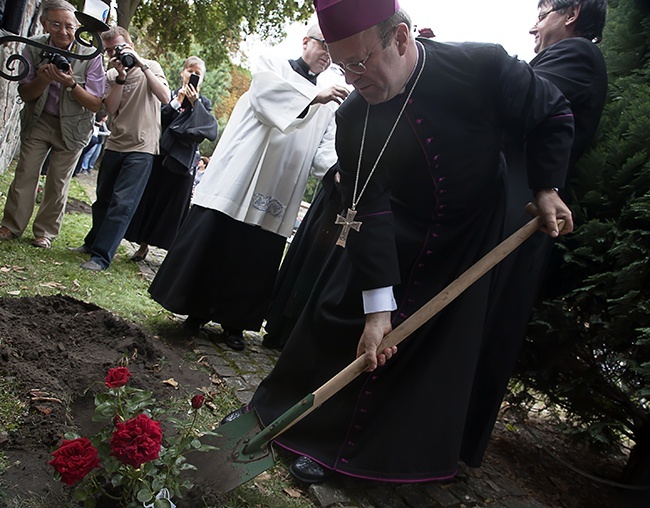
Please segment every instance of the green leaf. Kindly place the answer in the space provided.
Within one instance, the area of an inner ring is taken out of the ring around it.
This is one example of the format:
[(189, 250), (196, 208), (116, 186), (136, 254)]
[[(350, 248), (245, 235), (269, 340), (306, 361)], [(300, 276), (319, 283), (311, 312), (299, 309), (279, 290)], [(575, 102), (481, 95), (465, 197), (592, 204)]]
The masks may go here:
[(169, 500), (165, 499), (156, 499), (153, 504), (155, 508), (170, 508), (173, 506), (172, 505)]
[(149, 487), (145, 485), (142, 489), (138, 491), (136, 497), (139, 502), (146, 503), (150, 502), (153, 498), (154, 496), (152, 492), (149, 488)]
[(124, 475), (118, 473), (116, 474), (112, 474), (111, 477), (111, 483), (113, 487), (117, 487), (123, 484), (124, 482)]
[(74, 490), (73, 494), (73, 498), (78, 501), (82, 501), (87, 499), (88, 495), (85, 488), (78, 488)]
[(164, 479), (159, 476), (158, 476), (153, 479), (153, 480), (151, 484), (151, 487), (153, 491), (160, 491), (164, 486)]

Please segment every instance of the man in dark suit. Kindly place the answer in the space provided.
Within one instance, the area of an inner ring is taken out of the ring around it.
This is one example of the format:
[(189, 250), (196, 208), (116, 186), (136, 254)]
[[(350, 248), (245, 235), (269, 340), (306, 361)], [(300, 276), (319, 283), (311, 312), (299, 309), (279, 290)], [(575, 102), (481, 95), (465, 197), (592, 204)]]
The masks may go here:
[[(575, 165), (594, 137), (604, 106), (607, 88), (607, 75), (605, 61), (596, 43), (601, 42), (606, 16), (607, 0), (541, 0), (538, 5), (538, 20), (529, 31), (535, 38), (535, 51), (537, 55), (530, 63), (536, 75), (543, 77), (555, 85), (570, 102), (575, 124), (575, 131), (565, 185), (559, 192), (565, 202), (570, 202), (569, 188)], [(498, 405), (494, 402), (502, 399), (514, 366), (547, 265), (554, 241), (548, 236), (538, 232), (498, 267), (494, 278), (495, 296), (492, 300), (495, 305), (490, 324), (486, 330), (486, 343), (492, 345), (483, 351), (472, 397), (474, 413), (468, 419), (469, 424), (465, 432), (469, 450), (474, 438), (486, 444), (485, 436), (481, 438), (479, 428), (488, 433), (498, 414)], [(523, 210), (532, 198), (527, 181), (527, 164), (521, 137), (512, 135), (505, 143), (508, 170), (507, 187), (507, 211), (504, 226), (507, 235), (521, 226), (531, 217)]]

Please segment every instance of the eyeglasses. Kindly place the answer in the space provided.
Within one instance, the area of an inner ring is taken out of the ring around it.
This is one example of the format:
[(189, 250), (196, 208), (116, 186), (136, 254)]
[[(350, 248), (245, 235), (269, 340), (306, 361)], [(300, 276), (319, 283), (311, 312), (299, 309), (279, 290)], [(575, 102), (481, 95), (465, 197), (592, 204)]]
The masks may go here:
[(539, 14), (537, 20), (537, 24), (541, 23), (549, 15), (553, 12), (567, 8), (567, 6), (565, 5), (561, 5)]
[(345, 64), (339, 63), (335, 64), (340, 68), (341, 72), (348, 71), (360, 75), (364, 74), (367, 70), (366, 64), (379, 45), (385, 41), (392, 34), (394, 30), (391, 30), (380, 38), (379, 40), (364, 59), (360, 61)]
[(77, 29), (78, 25), (66, 24), (65, 25), (61, 23), (54, 21), (46, 20), (49, 25), (55, 30), (59, 31), (63, 29), (67, 32), (73, 32)]
[(328, 44), (327, 43), (324, 39), (313, 36), (309, 36), (309, 38), (314, 40), (320, 43), (325, 51), (329, 52)]

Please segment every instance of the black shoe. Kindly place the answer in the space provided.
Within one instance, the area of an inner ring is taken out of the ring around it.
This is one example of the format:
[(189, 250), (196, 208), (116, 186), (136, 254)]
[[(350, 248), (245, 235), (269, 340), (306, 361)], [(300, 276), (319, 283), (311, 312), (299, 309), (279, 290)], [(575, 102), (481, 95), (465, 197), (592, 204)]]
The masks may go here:
[(223, 425), (232, 421), (238, 418), (248, 412), (248, 407), (244, 404), (243, 406), (227, 415), (220, 421), (220, 425)]
[(107, 269), (107, 267), (104, 267), (92, 259), (91, 259), (79, 265), (81, 268), (90, 271), (97, 272), (102, 271)]
[(292, 463), (289, 469), (292, 476), (298, 480), (305, 483), (312, 484), (321, 483), (325, 481), (332, 475), (332, 471), (325, 468), (311, 459), (305, 456), (300, 456)]
[(90, 254), (91, 253), (90, 248), (84, 244), (78, 247), (68, 247), (67, 250), (74, 252), (86, 254)]
[(183, 321), (182, 328), (186, 331), (192, 333), (198, 333), (205, 324), (208, 322), (203, 319), (193, 316), (188, 316), (184, 322)]
[(262, 341), (263, 346), (271, 349), (282, 350), (285, 344), (275, 335), (267, 333), (264, 337)]
[(243, 336), (240, 334), (234, 334), (226, 332), (225, 339), (225, 344), (230, 348), (236, 351), (241, 351), (245, 349), (245, 344)]
[(141, 262), (145, 260), (149, 252), (149, 248), (148, 247), (143, 251), (145, 252), (141, 252), (140, 249), (133, 254), (130, 258), (131, 261), (136, 262)]

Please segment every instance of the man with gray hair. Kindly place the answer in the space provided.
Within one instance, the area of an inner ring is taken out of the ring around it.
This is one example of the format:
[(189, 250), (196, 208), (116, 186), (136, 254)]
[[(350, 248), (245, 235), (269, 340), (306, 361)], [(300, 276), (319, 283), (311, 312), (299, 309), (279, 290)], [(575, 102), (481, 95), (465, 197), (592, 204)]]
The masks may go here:
[(334, 115), (338, 106), (349, 94), (343, 85), (321, 86), (317, 77), (330, 66), (331, 58), (318, 25), (310, 28), (302, 39), (302, 56), (294, 60), (266, 55), (260, 58), (253, 73), (250, 90), (242, 96), (235, 107), (202, 180), (195, 190), (192, 208), (150, 288), (151, 297), (173, 313), (188, 315), (185, 327), (194, 332), (209, 321), (220, 323), (224, 331), (224, 342), (233, 350), (245, 349), (243, 330), (259, 330), (266, 312), (287, 239), (292, 233), (310, 172), (320, 178), (337, 161), (334, 146)]
[[(9, 240), (20, 236), (24, 233), (34, 208), (41, 167), (49, 152), (50, 157), (43, 197), (32, 227), (34, 236), (32, 243), (35, 247), (48, 248), (60, 232), (70, 181), (80, 154), (91, 138), (95, 113), (100, 109), (105, 85), (105, 75), (100, 54), (90, 60), (55, 60), (39, 48), (27, 45), (23, 53), (29, 64), (29, 74), (19, 82), (18, 93), (25, 104), (21, 114), (21, 145), (19, 159), (14, 178), (9, 189), (3, 217), (0, 226), (0, 240)], [(45, 0), (40, 18), (45, 34), (31, 38), (36, 42), (81, 55), (91, 54), (94, 50), (75, 42), (75, 32), (78, 27), (74, 6), (64, 0)]]

